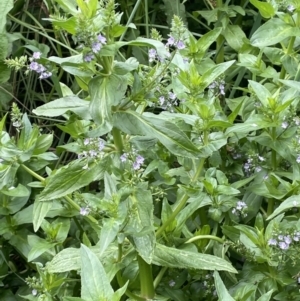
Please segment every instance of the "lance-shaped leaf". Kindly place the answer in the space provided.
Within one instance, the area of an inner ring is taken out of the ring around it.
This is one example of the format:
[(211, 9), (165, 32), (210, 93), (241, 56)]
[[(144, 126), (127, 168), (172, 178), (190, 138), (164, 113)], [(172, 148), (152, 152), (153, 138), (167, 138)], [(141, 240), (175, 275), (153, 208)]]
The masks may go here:
[(98, 76), (92, 79), (89, 83), (89, 89), (91, 100), (89, 109), (92, 117), (95, 122), (100, 125), (106, 125), (111, 124), (112, 116), (111, 107), (118, 105), (124, 96), (125, 92), (127, 88), (127, 81), (126, 77), (118, 75), (113, 75), (108, 76), (104, 77), (102, 76)]
[(215, 286), (218, 295), (221, 300), (231, 301), (235, 301), (231, 295), (230, 295), (225, 286), (222, 280), (217, 271), (214, 272), (214, 278)]
[(274, 211), (267, 219), (268, 220), (269, 220), (273, 218), (283, 212), (289, 210), (293, 208), (299, 208), (300, 206), (300, 197), (299, 195), (295, 195), (288, 198), (279, 205)]
[(236, 269), (227, 261), (221, 258), (212, 255), (192, 252), (165, 246), (157, 243), (156, 246), (153, 259), (153, 263), (157, 265), (172, 268), (192, 269), (207, 270), (221, 270), (230, 272), (237, 273)]
[(171, 122), (155, 117), (154, 113), (151, 118), (148, 112), (147, 117), (140, 115), (133, 111), (127, 111), (119, 111), (114, 114), (114, 125), (121, 130), (128, 134), (135, 135), (146, 136), (149, 138), (156, 138), (172, 153), (179, 156), (193, 157), (197, 157), (199, 153), (198, 149), (178, 127)]
[(111, 300), (114, 293), (102, 264), (95, 254), (91, 250), (85, 246), (81, 244), (81, 250), (80, 254), (81, 260), (81, 297), (87, 301)]
[(300, 36), (300, 29), (287, 23), (278, 18), (274, 18), (269, 20), (255, 31), (250, 40), (251, 44), (254, 46), (261, 48), (279, 43), (285, 39), (294, 36)]
[(85, 160), (75, 161), (68, 165), (61, 168), (47, 178), (46, 185), (45, 189), (41, 193), (38, 197), (39, 201), (46, 201), (62, 197), (67, 195), (89, 184), (94, 181), (101, 179), (103, 176), (105, 168), (105, 158), (102, 161), (93, 165), (89, 166), (89, 168), (83, 168), (86, 164)]
[(60, 98), (58, 99), (45, 104), (33, 110), (33, 113), (39, 116), (43, 116), (52, 117), (60, 116), (64, 114), (69, 111), (71, 111), (75, 113), (84, 119), (91, 119), (91, 117), (87, 109), (89, 105), (88, 101), (83, 100), (76, 96), (65, 96), (67, 97)]

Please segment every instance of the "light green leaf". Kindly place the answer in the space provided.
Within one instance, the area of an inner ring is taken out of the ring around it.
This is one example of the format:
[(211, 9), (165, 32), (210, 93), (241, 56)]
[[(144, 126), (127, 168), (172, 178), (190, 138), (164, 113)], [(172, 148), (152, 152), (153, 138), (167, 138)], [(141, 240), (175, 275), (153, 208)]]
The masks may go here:
[(229, 293), (226, 288), (222, 280), (217, 271), (214, 271), (214, 277), (215, 287), (217, 291), (217, 293), (220, 299), (218, 300), (235, 301)]
[(29, 235), (28, 238), (28, 242), (31, 248), (31, 249), (28, 254), (28, 260), (29, 262), (32, 261), (44, 253), (47, 252), (53, 248), (56, 244), (57, 243), (52, 243), (45, 240), (35, 235)]
[(266, 87), (259, 83), (251, 80), (249, 80), (249, 83), (251, 87), (255, 93), (259, 100), (260, 100), (264, 107), (269, 107), (269, 103), (268, 99), (272, 96), (268, 89)]
[(18, 184), (18, 186), (16, 187), (12, 186), (8, 188), (0, 190), (2, 191), (0, 192), (8, 196), (15, 197), (26, 197), (30, 195), (30, 193), (28, 189), (24, 186), (22, 184)]
[(196, 253), (179, 249), (168, 247), (157, 243), (156, 246), (153, 259), (153, 263), (160, 266), (163, 266), (172, 268), (208, 270), (220, 270), (227, 271), (233, 273), (237, 273), (236, 269), (227, 261), (221, 258), (211, 255), (199, 253)]
[(261, 48), (279, 43), (285, 39), (294, 36), (300, 36), (300, 29), (291, 25), (286, 23), (278, 18), (274, 18), (269, 20), (257, 29), (251, 37), (250, 41), (253, 46)]
[(33, 210), (33, 223), (34, 231), (37, 232), (44, 219), (44, 218), (52, 207), (53, 203), (52, 201), (48, 201), (42, 202), (38, 200), (37, 199), (34, 203)]
[(239, 51), (241, 47), (242, 47), (244, 43), (244, 39), (246, 39), (246, 35), (245, 34), (242, 30), (240, 26), (236, 25), (227, 25), (224, 30), (223, 33), (224, 36), (226, 40), (230, 47), (237, 51)]
[(289, 210), (293, 208), (299, 208), (300, 206), (300, 196), (298, 195), (294, 195), (288, 198), (279, 205), (274, 211), (267, 219), (268, 220), (272, 219), (279, 214), (287, 210)]
[(83, 100), (76, 96), (68, 96), (66, 97), (60, 98), (58, 99), (45, 104), (33, 110), (33, 113), (39, 116), (43, 116), (52, 117), (60, 116), (64, 114), (69, 111), (71, 111), (78, 115), (84, 119), (91, 119), (91, 117), (88, 111), (89, 102)]
[(82, 244), (80, 249), (81, 265), (81, 297), (87, 301), (111, 300), (114, 293), (102, 264), (95, 254), (88, 248)]
[(6, 20), (6, 16), (9, 11), (13, 8), (13, 0), (1, 0), (0, 3), (0, 33), (4, 33), (5, 32)]
[(89, 106), (90, 113), (94, 121), (101, 126), (105, 126), (110, 125), (107, 129), (111, 129), (111, 125), (112, 117), (111, 107), (119, 104), (124, 97), (125, 92), (127, 88), (127, 80), (122, 76), (116, 75), (106, 76), (107, 77), (99, 76), (92, 79), (89, 83), (89, 90), (91, 98), (90, 107)]
[(154, 114), (151, 118), (148, 112), (147, 117), (140, 115), (133, 111), (127, 111), (119, 111), (114, 114), (114, 126), (115, 126), (124, 132), (128, 134), (135, 135), (147, 136), (150, 138), (156, 138), (172, 153), (179, 156), (193, 157), (197, 157), (199, 153), (198, 149), (178, 127), (173, 123), (156, 118)]
[(263, 2), (256, 0), (250, 0), (251, 4), (252, 4), (257, 8), (258, 8), (261, 15), (265, 18), (270, 18), (274, 16), (275, 14), (275, 10), (271, 3), (267, 2)]
[(55, 0), (55, 2), (57, 2), (66, 13), (69, 13), (73, 15), (77, 15), (78, 13), (78, 11), (76, 7), (76, 0)]
[(209, 48), (211, 44), (215, 42), (218, 37), (221, 33), (222, 31), (222, 27), (218, 27), (211, 30), (205, 34), (197, 41), (197, 45), (198, 49), (202, 52), (204, 52)]
[(46, 201), (65, 196), (89, 184), (94, 181), (101, 179), (103, 176), (105, 168), (105, 158), (101, 162), (92, 164), (87, 170), (83, 168), (87, 163), (83, 160), (79, 161), (77, 160), (59, 169), (55, 172), (51, 174), (49, 178), (47, 178), (46, 185), (44, 189), (38, 197), (39, 201)]
[(100, 257), (107, 248), (111, 242), (113, 242), (119, 232), (121, 223), (118, 221), (112, 218), (111, 218), (103, 221), (103, 225), (101, 229), (99, 247), (99, 249)]

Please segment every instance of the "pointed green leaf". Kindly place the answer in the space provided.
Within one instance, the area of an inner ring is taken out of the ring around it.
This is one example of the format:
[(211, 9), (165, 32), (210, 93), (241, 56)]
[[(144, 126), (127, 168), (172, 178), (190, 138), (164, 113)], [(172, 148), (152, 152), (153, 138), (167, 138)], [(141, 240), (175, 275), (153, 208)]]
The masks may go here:
[(91, 119), (91, 117), (88, 113), (87, 109), (89, 105), (89, 102), (83, 100), (76, 96), (67, 96), (47, 103), (33, 110), (33, 113), (39, 116), (43, 116), (52, 117), (60, 116), (64, 114), (69, 111), (71, 111), (78, 115), (84, 119)]
[(37, 232), (43, 221), (45, 217), (49, 211), (52, 207), (53, 202), (51, 201), (46, 201), (42, 202), (38, 200), (37, 199), (34, 203), (33, 210), (33, 223), (34, 231)]
[(257, 29), (252, 36), (250, 40), (251, 44), (256, 47), (262, 48), (268, 46), (276, 44), (292, 36), (300, 36), (300, 29), (289, 24), (285, 22), (278, 18), (274, 18), (269, 20)]
[(220, 270), (227, 271), (233, 273), (237, 273), (236, 269), (227, 261), (223, 259), (216, 256), (205, 254), (192, 252), (174, 248), (168, 247), (157, 243), (156, 246), (153, 259), (153, 263), (157, 265), (162, 266), (173, 268), (193, 269), (206, 270)]
[(0, 3), (0, 33), (1, 33), (5, 32), (6, 20), (6, 16), (9, 11), (13, 8), (13, 0), (1, 0)]
[(47, 177), (46, 185), (44, 189), (41, 193), (38, 198), (41, 201), (46, 201), (65, 196), (89, 184), (94, 181), (98, 180), (102, 178), (105, 170), (105, 159), (102, 159), (99, 163), (95, 163), (90, 166), (87, 169), (85, 168), (86, 164), (85, 160), (77, 160), (59, 169), (48, 178)]
[(56, 244), (57, 243), (52, 243), (45, 240), (35, 235), (29, 235), (28, 238), (28, 242), (31, 247), (31, 249), (29, 253), (28, 254), (28, 260), (29, 262), (32, 261), (44, 253), (52, 249)]
[(214, 271), (215, 288), (216, 288), (218, 296), (219, 296), (220, 300), (229, 301), (235, 301), (231, 295), (230, 295), (225, 286), (222, 280), (217, 271)]
[(101, 229), (99, 247), (99, 249), (100, 257), (103, 253), (107, 248), (111, 242), (113, 242), (119, 232), (121, 223), (118, 221), (112, 218), (106, 220), (104, 220), (103, 225)]
[(91, 250), (85, 246), (81, 245), (80, 255), (81, 259), (81, 297), (87, 301), (100, 301), (98, 300), (108, 301), (112, 300), (114, 292), (111, 286), (102, 264), (95, 254)]
[(246, 36), (240, 26), (236, 25), (227, 25), (224, 30), (223, 33), (224, 36), (226, 40), (230, 47), (237, 51), (239, 51), (241, 47), (242, 47), (244, 43), (244, 39), (246, 39)]
[(149, 115), (148, 113), (146, 118), (142, 116), (133, 111), (119, 111), (114, 114), (114, 125), (121, 130), (128, 134), (146, 136), (157, 139), (172, 153), (176, 155), (190, 157), (197, 157), (199, 152), (197, 148), (179, 128), (173, 123), (156, 118), (154, 114), (150, 119)]
[(294, 195), (288, 198), (279, 205), (274, 211), (267, 219), (268, 220), (273, 219), (274, 217), (287, 210), (289, 210), (293, 208), (299, 208), (300, 206), (300, 196), (298, 195)]
[(263, 18), (270, 18), (274, 16), (275, 14), (275, 10), (271, 3), (267, 2), (263, 2), (256, 0), (250, 0), (251, 4), (253, 4), (257, 9), (258, 7), (259, 11)]

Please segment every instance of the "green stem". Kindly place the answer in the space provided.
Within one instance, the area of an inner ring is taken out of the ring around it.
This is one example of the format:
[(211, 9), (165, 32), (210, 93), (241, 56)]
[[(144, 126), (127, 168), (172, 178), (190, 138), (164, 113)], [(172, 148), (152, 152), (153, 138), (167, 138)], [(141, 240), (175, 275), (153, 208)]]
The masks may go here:
[[(130, 290), (126, 289), (125, 294), (130, 298), (134, 300), (141, 301), (145, 301), (145, 299), (132, 293)], [(121, 270), (119, 270), (116, 275), (117, 281), (120, 287), (122, 287), (126, 284), (125, 283), (123, 279), (121, 274)], [(120, 263), (122, 259), (123, 250), (122, 249), (122, 244), (118, 244), (118, 258), (117, 262)]]
[(221, 243), (224, 243), (224, 240), (216, 236), (210, 235), (199, 235), (194, 237), (193, 237), (186, 241), (185, 244), (188, 243), (190, 243), (198, 240), (207, 239), (213, 240), (217, 241)]
[(123, 148), (123, 141), (120, 131), (118, 130), (120, 129), (114, 128), (113, 127), (112, 132), (114, 140), (114, 142), (116, 149), (120, 152), (122, 152)]
[[(179, 204), (178, 205), (170, 216), (168, 220), (157, 230), (156, 235), (157, 238), (161, 236), (163, 232), (174, 220), (179, 213), (184, 207), (189, 197), (187, 193), (185, 193), (179, 202)], [(195, 182), (198, 178), (203, 168), (204, 162), (205, 162), (205, 158), (201, 158), (199, 165), (193, 177), (191, 182)]]
[(267, 216), (269, 216), (273, 213), (274, 209), (275, 201), (273, 198), (269, 198), (271, 199), (268, 199)]
[(24, 169), (35, 178), (42, 182), (43, 184), (45, 180), (45, 178), (44, 178), (33, 171), (25, 165), (23, 164), (21, 164), (21, 167)]
[(163, 267), (158, 274), (155, 279), (153, 283), (154, 289), (156, 289), (162, 278), (165, 272), (167, 271), (168, 267)]
[(155, 294), (153, 280), (152, 270), (152, 266), (144, 261), (143, 258), (138, 255), (137, 256), (139, 268), (140, 278), (141, 295), (147, 300), (148, 299), (152, 300), (154, 298)]

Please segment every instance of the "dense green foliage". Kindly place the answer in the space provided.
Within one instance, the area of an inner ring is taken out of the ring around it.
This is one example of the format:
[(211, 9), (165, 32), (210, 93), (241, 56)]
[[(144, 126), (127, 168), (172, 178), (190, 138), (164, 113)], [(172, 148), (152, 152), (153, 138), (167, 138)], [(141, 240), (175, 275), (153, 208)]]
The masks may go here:
[(299, 300), (300, 202), (300, 55), (300, 1), (250, 1), (110, 0), (0, 0), (0, 301), (36, 300), (41, 301), (116, 301), (120, 300), (237, 301)]

